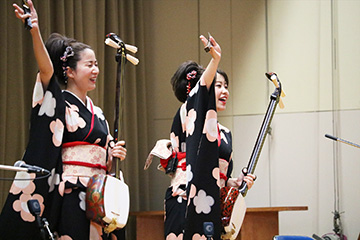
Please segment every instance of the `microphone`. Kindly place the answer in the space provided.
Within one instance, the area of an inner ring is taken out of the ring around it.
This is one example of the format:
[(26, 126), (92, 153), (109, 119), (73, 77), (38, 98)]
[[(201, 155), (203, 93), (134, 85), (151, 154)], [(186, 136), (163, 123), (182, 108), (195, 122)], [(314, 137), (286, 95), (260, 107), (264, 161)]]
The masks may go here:
[(14, 166), (16, 167), (20, 167), (28, 169), (27, 170), (27, 172), (32, 173), (34, 173), (44, 175), (50, 174), (50, 171), (47, 170), (43, 168), (36, 166), (29, 165), (27, 164), (23, 161), (19, 160), (20, 161), (15, 162)]
[(325, 134), (325, 138), (326, 137), (332, 140), (337, 141), (338, 139), (338, 138), (328, 134)]
[[(31, 199), (27, 201), (27, 205), (30, 212), (33, 216), (35, 216), (37, 224), (40, 230), (40, 232), (42, 239), (46, 240), (47, 239), (51, 239), (51, 240), (55, 239), (53, 233), (50, 231), (49, 224), (46, 218), (43, 218), (40, 216), (41, 212), (41, 207), (38, 200), (36, 199)], [(45, 228), (47, 230), (47, 234), (45, 230)], [(48, 234), (48, 238), (47, 236)]]
[(214, 232), (214, 226), (213, 222), (203, 222), (203, 230), (205, 235), (207, 239), (212, 239)]
[(333, 136), (329, 134), (325, 134), (325, 138), (326, 137), (332, 140), (347, 144), (354, 147), (360, 148), (360, 145), (354, 143), (340, 138), (338, 137)]

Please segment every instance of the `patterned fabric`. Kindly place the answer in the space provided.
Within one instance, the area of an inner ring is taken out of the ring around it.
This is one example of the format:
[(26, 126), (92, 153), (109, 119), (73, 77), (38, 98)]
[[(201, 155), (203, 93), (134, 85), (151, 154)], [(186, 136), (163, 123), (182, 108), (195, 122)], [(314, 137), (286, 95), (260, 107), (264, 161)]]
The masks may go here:
[[(35, 219), (29, 212), (26, 202), (30, 199), (39, 199), (42, 211), (41, 216), (47, 219), (52, 232), (56, 232), (60, 235), (60, 239), (106, 239), (112, 235), (103, 235), (102, 229), (98, 224), (90, 223), (85, 214), (85, 193), (88, 180), (87, 173), (71, 174), (64, 175), (62, 160), (62, 144), (77, 141), (85, 141), (89, 143), (98, 145), (100, 150), (106, 147), (110, 137), (107, 123), (101, 109), (93, 105), (91, 99), (87, 97), (87, 107), (76, 96), (69, 92), (61, 90), (56, 81), (53, 77), (48, 87), (44, 93), (40, 79), (36, 80), (33, 96), (33, 106), (31, 116), (30, 134), (29, 141), (23, 159), (27, 164), (39, 166), (51, 171), (51, 177), (26, 181), (14, 181), (0, 217), (0, 230), (2, 239), (41, 239)], [(107, 155), (102, 152), (94, 151), (88, 157), (97, 161)], [(117, 235), (114, 239), (122, 239), (124, 231), (118, 231)], [(29, 175), (22, 178), (33, 179), (35, 174), (24, 173)], [(106, 159), (100, 161), (105, 164)]]
[[(180, 108), (174, 117), (170, 137), (174, 151), (186, 152), (186, 174), (182, 171), (178, 169), (172, 177), (172, 184), (167, 190), (165, 197), (165, 239), (169, 240), (174, 239), (205, 239), (203, 228), (203, 222), (213, 222), (215, 231), (212, 239), (220, 239), (220, 235), (222, 228), (220, 218), (220, 203), (219, 188), (226, 185), (226, 181), (220, 178), (220, 172), (228, 178), (230, 177), (232, 169), (232, 143), (231, 132), (226, 128), (218, 124), (215, 102), (214, 83), (208, 91), (206, 86), (201, 86), (199, 81), (189, 95), (188, 99)], [(220, 147), (218, 142), (219, 138), (221, 140)]]
[[(96, 174), (106, 174), (106, 171), (102, 168), (106, 168), (106, 150), (98, 145), (76, 145), (78, 146), (67, 147), (62, 149), (63, 174), (65, 176), (81, 176), (90, 177)], [(88, 167), (85, 165), (91, 165), (95, 167)]]

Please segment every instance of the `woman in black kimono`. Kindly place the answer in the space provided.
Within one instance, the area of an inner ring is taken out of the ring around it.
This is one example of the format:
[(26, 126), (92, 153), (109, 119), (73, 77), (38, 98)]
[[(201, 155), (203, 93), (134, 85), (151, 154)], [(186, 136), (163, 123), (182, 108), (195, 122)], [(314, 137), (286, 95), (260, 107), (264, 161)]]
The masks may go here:
[[(210, 37), (212, 45), (210, 52), (212, 58), (205, 70), (194, 61), (184, 62), (175, 73), (171, 80), (174, 92), (179, 101), (184, 102), (177, 112), (174, 118), (170, 136), (171, 144), (175, 153), (168, 160), (161, 160), (161, 166), (166, 170), (176, 154), (177, 164), (173, 172), (168, 172), (171, 177), (171, 186), (166, 190), (165, 203), (165, 240), (180, 239), (206, 239), (203, 229), (203, 222), (212, 222), (214, 226), (214, 232), (213, 239), (220, 239), (222, 229), (221, 224), (219, 188), (226, 186), (239, 187), (244, 180), (247, 184), (248, 188), (252, 187), (255, 178), (254, 174), (242, 175), (237, 178), (230, 178), (233, 166), (232, 157), (232, 140), (230, 130), (218, 123), (217, 118), (217, 111), (223, 111), (226, 107), (226, 102), (229, 96), (228, 85), (228, 78), (225, 72), (217, 70), (221, 57), (221, 48), (214, 39)], [(200, 35), (202, 41), (205, 47), (209, 41)]]
[[(112, 140), (107, 122), (101, 109), (93, 104), (87, 93), (95, 88), (99, 70), (94, 51), (88, 45), (55, 33), (51, 35), (45, 45), (42, 40), (38, 24), (37, 14), (31, 0), (28, 3), (32, 14), (26, 14), (18, 5), (14, 4), (16, 16), (23, 21), (29, 17), (32, 23), (31, 33), (34, 51), (39, 70), (36, 80), (33, 96), (30, 135), (29, 142), (23, 159), (26, 163), (50, 170), (51, 176), (47, 178), (23, 181), (14, 181), (0, 217), (0, 239), (41, 239), (39, 230), (34, 217), (29, 211), (26, 204), (29, 199), (37, 199), (40, 204), (42, 217), (46, 217), (49, 223), (51, 231), (56, 232), (60, 240), (115, 239), (124, 239), (124, 231), (116, 231), (106, 234), (101, 226), (87, 219), (85, 209), (85, 202), (86, 188), (89, 178), (95, 174), (105, 174), (110, 171), (113, 156), (124, 160), (126, 156), (125, 141), (119, 141), (108, 148), (108, 143)], [(35, 173), (22, 173), (18, 172), (16, 178), (35, 179)], [(58, 83), (65, 85), (65, 90), (62, 92)]]

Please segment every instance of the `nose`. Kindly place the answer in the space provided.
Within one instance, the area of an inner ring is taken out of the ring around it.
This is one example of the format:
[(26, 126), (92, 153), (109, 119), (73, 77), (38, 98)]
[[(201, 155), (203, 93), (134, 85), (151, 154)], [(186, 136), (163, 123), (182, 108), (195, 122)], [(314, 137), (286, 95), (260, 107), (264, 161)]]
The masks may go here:
[(228, 95), (229, 94), (229, 90), (225, 87), (222, 87), (221, 92), (224, 94)]
[(99, 75), (99, 67), (98, 66), (94, 66), (92, 70), (92, 73), (97, 75), (98, 73)]

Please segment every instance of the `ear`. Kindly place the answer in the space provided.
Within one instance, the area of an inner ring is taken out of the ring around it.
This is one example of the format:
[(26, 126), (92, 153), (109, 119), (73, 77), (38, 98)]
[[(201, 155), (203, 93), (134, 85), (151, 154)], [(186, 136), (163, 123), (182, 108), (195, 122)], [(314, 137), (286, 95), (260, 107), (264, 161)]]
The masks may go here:
[(73, 79), (74, 77), (74, 70), (68, 66), (66, 68), (66, 73), (68, 77), (69, 78)]

